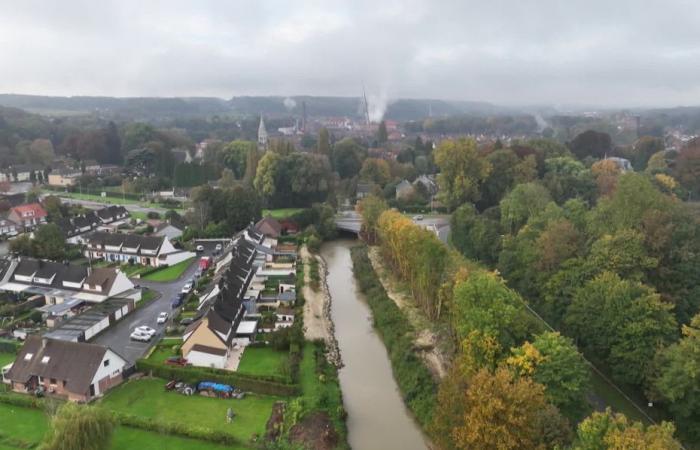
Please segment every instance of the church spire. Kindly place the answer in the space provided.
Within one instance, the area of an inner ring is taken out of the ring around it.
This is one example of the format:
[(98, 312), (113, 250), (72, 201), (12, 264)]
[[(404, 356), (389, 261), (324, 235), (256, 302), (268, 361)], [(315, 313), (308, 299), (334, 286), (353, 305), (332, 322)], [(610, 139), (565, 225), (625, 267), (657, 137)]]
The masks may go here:
[(261, 113), (258, 134), (258, 149), (263, 151), (267, 149), (268, 139), (268, 134), (265, 125), (263, 116)]

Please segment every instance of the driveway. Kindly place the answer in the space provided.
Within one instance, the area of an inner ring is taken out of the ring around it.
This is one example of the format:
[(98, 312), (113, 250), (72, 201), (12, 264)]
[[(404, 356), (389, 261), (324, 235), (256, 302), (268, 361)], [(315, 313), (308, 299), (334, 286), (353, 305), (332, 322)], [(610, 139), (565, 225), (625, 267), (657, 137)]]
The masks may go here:
[[(177, 314), (177, 310), (172, 310), (171, 303), (188, 279), (193, 278), (198, 266), (198, 259), (195, 260), (177, 281), (165, 282), (156, 282), (137, 279), (131, 280), (142, 287), (146, 287), (159, 293), (160, 297), (137, 309), (123, 319), (114, 326), (104, 332), (91, 342), (109, 347), (126, 359), (129, 363), (133, 363), (144, 355), (154, 345), (158, 342), (164, 333), (165, 328), (171, 321), (173, 316)], [(135, 328), (144, 325), (157, 330), (158, 334), (148, 343), (132, 341), (129, 336)], [(167, 312), (171, 315), (168, 324), (159, 325), (155, 322), (160, 312)]]

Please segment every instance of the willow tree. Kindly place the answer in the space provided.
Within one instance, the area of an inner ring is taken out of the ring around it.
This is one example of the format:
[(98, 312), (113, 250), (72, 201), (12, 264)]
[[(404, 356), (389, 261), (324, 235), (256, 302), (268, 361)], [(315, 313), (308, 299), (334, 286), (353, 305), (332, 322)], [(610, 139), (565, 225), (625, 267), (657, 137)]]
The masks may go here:
[(45, 442), (41, 447), (42, 450), (105, 450), (110, 448), (114, 425), (113, 420), (109, 412), (103, 409), (92, 406), (83, 406), (68, 402), (59, 408), (51, 423), (51, 430)]

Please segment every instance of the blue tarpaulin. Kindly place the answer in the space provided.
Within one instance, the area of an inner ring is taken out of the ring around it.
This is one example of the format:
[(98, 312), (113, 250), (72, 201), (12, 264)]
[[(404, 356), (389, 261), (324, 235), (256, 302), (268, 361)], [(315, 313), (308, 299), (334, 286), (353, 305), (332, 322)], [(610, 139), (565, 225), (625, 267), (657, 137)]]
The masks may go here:
[(229, 393), (233, 392), (234, 388), (232, 386), (224, 384), (208, 381), (203, 381), (198, 384), (198, 390), (205, 390), (210, 389), (217, 392), (222, 392)]

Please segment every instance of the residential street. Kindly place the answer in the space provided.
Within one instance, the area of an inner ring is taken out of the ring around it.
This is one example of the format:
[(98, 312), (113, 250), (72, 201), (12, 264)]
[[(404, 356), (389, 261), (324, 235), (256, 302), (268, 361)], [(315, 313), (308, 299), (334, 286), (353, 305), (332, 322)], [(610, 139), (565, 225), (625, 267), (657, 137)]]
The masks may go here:
[[(157, 325), (156, 320), (160, 312), (168, 312), (171, 317), (177, 312), (171, 308), (171, 303), (187, 280), (191, 278), (197, 269), (197, 261), (196, 259), (178, 280), (170, 282), (155, 282), (137, 279), (132, 280), (142, 287), (146, 287), (160, 293), (160, 297), (139, 308), (99, 336), (91, 342), (107, 346), (132, 363), (144, 355), (150, 347), (157, 343), (164, 331), (166, 325)], [(155, 329), (159, 334), (147, 343), (132, 341), (130, 335), (135, 327), (144, 325)]]

